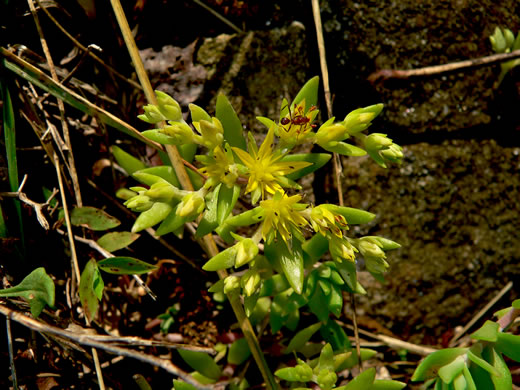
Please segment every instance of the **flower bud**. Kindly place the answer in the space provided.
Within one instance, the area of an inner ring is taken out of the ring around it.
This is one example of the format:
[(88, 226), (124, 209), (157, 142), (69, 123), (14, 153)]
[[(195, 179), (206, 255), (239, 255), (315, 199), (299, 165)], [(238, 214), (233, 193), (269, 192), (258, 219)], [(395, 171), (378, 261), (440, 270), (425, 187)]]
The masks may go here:
[(143, 107), (143, 108), (145, 112), (144, 114), (138, 115), (138, 118), (148, 123), (155, 124), (162, 121), (166, 120), (166, 118), (161, 112), (157, 106), (150, 104), (147, 105)]
[(235, 263), (235, 267), (237, 268), (248, 263), (255, 258), (258, 253), (258, 246), (251, 238), (247, 238), (241, 241), (236, 244), (237, 252)]
[(317, 377), (317, 382), (321, 388), (332, 388), (336, 382), (337, 380), (337, 374), (333, 371), (328, 370), (330, 369), (321, 369)]
[(125, 202), (124, 203), (125, 206), (130, 209), (137, 212), (143, 212), (151, 208), (154, 203), (151, 201), (149, 197), (145, 195), (139, 194), (129, 199)]
[(161, 201), (166, 202), (170, 201), (174, 199), (178, 199), (181, 197), (180, 190), (175, 187), (169, 183), (163, 182), (158, 182), (153, 184), (149, 190), (145, 192), (145, 195), (152, 199), (156, 201)]
[(361, 253), (364, 257), (374, 257), (385, 258), (386, 256), (383, 250), (381, 249), (382, 245), (376, 240), (372, 238), (368, 237), (362, 237), (358, 242), (358, 248)]
[(348, 134), (353, 135), (358, 133), (364, 130), (370, 126), (372, 120), (381, 112), (383, 108), (383, 104), (377, 104), (357, 109), (349, 113), (344, 119), (343, 123), (347, 130)]
[(230, 275), (224, 279), (224, 293), (227, 294), (231, 293), (239, 289), (240, 287), (240, 278), (236, 276), (232, 275)]
[(166, 135), (175, 139), (175, 144), (179, 145), (193, 143), (194, 133), (190, 126), (185, 123), (179, 122), (170, 123), (170, 125), (166, 126), (158, 131)]
[(507, 49), (507, 45), (506, 40), (502, 32), (502, 30), (498, 27), (496, 27), (493, 35), (489, 37), (493, 50), (497, 53), (503, 53)]
[(320, 127), (315, 135), (315, 143), (322, 145), (335, 141), (341, 141), (349, 137), (346, 126), (341, 122), (329, 124), (329, 120)]
[(385, 135), (387, 134), (376, 133), (372, 133), (366, 137), (364, 141), (367, 151), (378, 151), (388, 147), (392, 144), (392, 140)]
[(347, 260), (351, 262), (355, 262), (355, 252), (357, 252), (356, 248), (344, 237), (340, 238), (335, 236), (331, 236), (329, 243), (329, 250), (333, 259), (340, 264), (343, 260)]
[(391, 139), (384, 134), (378, 133), (374, 133), (367, 136), (364, 140), (365, 148), (369, 155), (382, 167), (386, 168), (386, 161), (399, 163), (403, 157), (402, 148), (398, 145), (393, 143)]
[(253, 295), (259, 286), (261, 281), (261, 277), (256, 269), (249, 269), (241, 278), (240, 282), (244, 292), (245, 296), (249, 296)]
[(380, 154), (382, 158), (390, 162), (397, 163), (401, 163), (402, 159), (404, 156), (402, 151), (402, 147), (396, 144), (391, 144), (388, 148), (381, 151)]
[(383, 258), (377, 257), (369, 257), (365, 258), (365, 263), (367, 271), (378, 274), (382, 274), (386, 272), (388, 270), (389, 266), (388, 262)]
[(205, 205), (205, 201), (203, 196), (198, 192), (192, 192), (187, 195), (185, 195), (179, 205), (176, 213), (180, 216), (189, 218), (190, 217), (194, 217), (200, 214), (204, 209)]
[(159, 91), (155, 91), (158, 103), (158, 107), (162, 115), (168, 120), (176, 122), (182, 120), (182, 113), (181, 108), (178, 102), (166, 93)]
[(224, 139), (224, 131), (221, 122), (217, 118), (213, 117), (211, 122), (204, 120), (199, 121), (196, 127), (199, 131), (201, 135), (202, 140), (202, 144), (208, 148), (208, 149), (213, 150), (217, 146), (221, 145)]

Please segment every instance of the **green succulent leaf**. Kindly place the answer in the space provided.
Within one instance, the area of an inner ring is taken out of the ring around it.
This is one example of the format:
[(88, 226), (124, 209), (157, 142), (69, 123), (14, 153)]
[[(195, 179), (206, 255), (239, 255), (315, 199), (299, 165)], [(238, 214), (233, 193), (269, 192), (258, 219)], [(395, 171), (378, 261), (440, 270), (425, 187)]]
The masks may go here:
[(179, 205), (176, 205), (164, 219), (157, 229), (155, 235), (160, 236), (173, 232), (176, 232), (180, 227), (181, 229), (189, 219), (188, 217), (184, 217), (177, 215), (176, 211)]
[[(157, 176), (161, 178), (178, 188), (180, 188), (180, 184), (173, 168), (170, 166), (162, 165), (164, 166), (156, 166), (142, 169), (131, 175), (137, 178), (136, 174), (145, 174)], [(155, 182), (144, 183), (150, 185), (154, 184)]]
[(102, 210), (92, 207), (81, 207), (77, 208), (74, 208), (71, 213), (71, 221), (72, 225), (77, 226), (85, 226), (91, 230), (100, 231), (107, 230), (119, 226), (121, 222), (116, 218), (111, 216)]
[(498, 333), (500, 333), (499, 328), (499, 324), (495, 322), (487, 320), (484, 325), (472, 334), (471, 333), (471, 338), (478, 340), (490, 342), (497, 342)]
[(320, 234), (315, 234), (312, 238), (308, 240), (302, 245), (302, 249), (310, 256), (313, 261), (317, 261), (328, 251), (329, 245), (328, 239), (324, 236)]
[(490, 353), (490, 361), (497, 370), (499, 374), (498, 376), (492, 375), (491, 380), (495, 386), (495, 390), (508, 390), (512, 389), (512, 378), (511, 373), (508, 367), (501, 354), (497, 352), (494, 348), (491, 348)]
[(467, 355), (469, 360), (474, 364), (478, 366), (489, 373), (496, 376), (499, 375), (498, 371), (488, 362), (476, 353), (478, 351), (473, 352), (474, 347), (472, 347), (472, 348), (468, 350)]
[(183, 360), (193, 369), (197, 371), (201, 374), (211, 379), (218, 380), (222, 373), (221, 369), (210, 356), (206, 354), (201, 352), (178, 349), (178, 351)]
[[(336, 367), (336, 371), (339, 372), (346, 369), (351, 369), (357, 365), (358, 365), (358, 358), (357, 353), (354, 352), (342, 362), (339, 366), (340, 367)], [(362, 361), (366, 361), (370, 359), (376, 355), (377, 351), (369, 349), (364, 348), (360, 348), (361, 359)]]
[(236, 365), (239, 365), (243, 363), (250, 357), (251, 353), (246, 338), (241, 338), (234, 341), (229, 348), (228, 357), (228, 363)]
[(97, 240), (97, 243), (107, 251), (109, 252), (113, 252), (117, 250), (125, 248), (128, 246), (140, 237), (140, 235), (135, 233), (127, 232), (111, 232), (104, 235)]
[[(334, 205), (327, 205), (332, 212), (342, 215), (347, 220), (348, 224), (352, 225), (363, 224), (367, 223), (371, 221), (375, 218), (375, 214), (362, 210), (354, 208), (347, 207)], [(376, 238), (381, 239), (381, 236)]]
[(211, 258), (208, 262), (206, 262), (202, 268), (206, 271), (216, 271), (229, 268), (234, 266), (236, 257), (237, 251), (235, 247), (231, 247), (220, 252), (216, 255)]
[(459, 354), (459, 356), (449, 363), (439, 368), (438, 372), (438, 376), (446, 383), (451, 383), (454, 381), (455, 377), (459, 376), (462, 372), (465, 365), (465, 361), (463, 356)]
[(239, 185), (234, 185), (231, 189), (225, 185), (222, 185), (218, 194), (217, 219), (217, 224), (222, 224), (226, 218), (230, 215), (238, 199), (241, 190)]
[(305, 99), (306, 111), (312, 106), (317, 105), (318, 96), (319, 80), (319, 76), (315, 76), (307, 81), (297, 94), (291, 104), (291, 107), (298, 104)]
[(371, 367), (363, 372), (357, 376), (350, 382), (347, 385), (336, 388), (336, 390), (365, 390), (370, 389), (374, 382), (376, 373), (375, 368)]
[(173, 380), (173, 390), (197, 390), (197, 388), (191, 384), (184, 382), (180, 380)]
[(270, 243), (265, 245), (264, 253), (267, 258), (274, 263), (275, 269), (278, 265), (282, 270), (289, 283), (297, 294), (301, 294), (303, 289), (304, 274), (303, 263), (303, 253), (300, 242), (296, 239), (292, 239), (292, 247), (290, 251), (287, 245), (283, 240), (279, 239), (280, 240), (274, 240)]
[(286, 175), (287, 178), (291, 180), (297, 180), (317, 170), (326, 164), (330, 160), (331, 156), (330, 154), (322, 153), (309, 153), (305, 154), (290, 154), (283, 157), (280, 161), (283, 162), (307, 162), (313, 164), (292, 173)]
[(412, 377), (412, 381), (423, 381), (427, 379), (435, 377), (438, 370), (442, 367), (454, 361), (457, 357), (467, 353), (468, 349), (466, 348), (448, 348), (434, 352), (426, 357), (419, 365), (416, 369)]
[(342, 327), (338, 324), (330, 317), (325, 324), (321, 327), (320, 332), (323, 338), (326, 342), (330, 343), (334, 350), (335, 351), (343, 352), (350, 351), (352, 347), (349, 339)]
[(237, 147), (246, 150), (246, 140), (243, 134), (243, 128), (240, 120), (231, 104), (225, 95), (219, 94), (217, 98), (216, 107), (216, 116), (220, 121), (224, 129), (224, 137), (228, 144), (234, 147)]
[(291, 340), (286, 348), (283, 353), (286, 354), (297, 351), (307, 343), (310, 339), (320, 328), (322, 324), (320, 323), (316, 323), (305, 328), (296, 333)]
[(156, 201), (150, 209), (141, 213), (137, 218), (132, 228), (132, 232), (135, 233), (144, 230), (153, 226), (166, 219), (172, 211), (172, 207), (169, 203), (157, 202)]
[(360, 148), (350, 144), (343, 142), (332, 142), (325, 145), (321, 145), (325, 150), (347, 156), (364, 156), (367, 152)]
[(82, 273), (79, 288), (79, 294), (81, 303), (88, 321), (92, 321), (97, 311), (99, 304), (98, 293), (96, 293), (96, 287), (96, 281), (100, 276), (96, 260), (91, 258), (86, 265)]
[(474, 380), (467, 366), (468, 365), (465, 365), (463, 370), (463, 374), (466, 384), (465, 389), (468, 390), (477, 390), (475, 381)]
[(504, 333), (500, 332), (497, 335), (498, 339), (495, 345), (495, 349), (505, 355), (509, 358), (515, 361), (520, 362), (520, 336), (508, 333)]
[(219, 224), (217, 220), (217, 215), (218, 199), (220, 190), (222, 186), (226, 186), (221, 183), (217, 186), (214, 189), (209, 196), (209, 198), (206, 203), (206, 209), (201, 220), (200, 221), (195, 235), (197, 238), (201, 238), (215, 229)]
[(157, 266), (150, 264), (135, 258), (129, 257), (111, 257), (98, 262), (98, 267), (102, 270), (108, 273), (126, 275), (137, 274), (141, 274), (149, 272), (157, 269)]
[(44, 308), (46, 304), (50, 307), (54, 307), (55, 295), (55, 288), (54, 283), (43, 267), (39, 267), (34, 270), (23, 279), (18, 285), (8, 288), (0, 290), (0, 297), (6, 297), (19, 296), (24, 298), (29, 301), (31, 313), (34, 317), (38, 317)]
[(132, 175), (136, 171), (146, 168), (146, 165), (141, 161), (114, 144), (111, 148), (114, 157), (119, 165), (126, 171), (128, 175)]
[(179, 145), (181, 141), (178, 138), (170, 136), (158, 129), (153, 129), (151, 130), (147, 130), (142, 132), (141, 134), (148, 139), (163, 145)]
[(406, 387), (406, 383), (401, 382), (392, 380), (376, 380), (373, 384), (370, 390), (398, 390), (402, 389)]

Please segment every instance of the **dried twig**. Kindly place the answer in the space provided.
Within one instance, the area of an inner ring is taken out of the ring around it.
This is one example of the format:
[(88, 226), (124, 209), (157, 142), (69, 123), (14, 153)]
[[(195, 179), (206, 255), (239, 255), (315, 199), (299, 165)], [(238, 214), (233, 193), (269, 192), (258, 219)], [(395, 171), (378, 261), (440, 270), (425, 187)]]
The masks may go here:
[(373, 83), (377, 81), (393, 78), (403, 79), (411, 77), (415, 77), (435, 75), (439, 74), (490, 65), (501, 62), (512, 60), (520, 57), (520, 49), (509, 53), (503, 53), (451, 63), (441, 65), (429, 66), (417, 69), (407, 70), (382, 69), (371, 74), (368, 78), (369, 81)]
[(37, 332), (50, 334), (70, 340), (80, 345), (84, 345), (103, 350), (109, 353), (132, 358), (159, 367), (191, 384), (199, 389), (205, 389), (212, 390), (217, 388), (217, 385), (222, 385), (222, 383), (218, 383), (211, 385), (205, 385), (200, 383), (189, 374), (173, 364), (171, 361), (148, 355), (144, 353), (112, 345), (102, 341), (97, 340), (90, 335), (75, 331), (73, 332), (49, 325), (31, 318), (21, 313), (11, 309), (3, 305), (0, 305), (0, 313), (13, 320)]
[(194, 4), (195, 3), (209, 12), (213, 15), (231, 28), (239, 34), (244, 32), (243, 30), (239, 28), (234, 24), (226, 18), (213, 9), (202, 2), (203, 1), (197, 0), (193, 0)]

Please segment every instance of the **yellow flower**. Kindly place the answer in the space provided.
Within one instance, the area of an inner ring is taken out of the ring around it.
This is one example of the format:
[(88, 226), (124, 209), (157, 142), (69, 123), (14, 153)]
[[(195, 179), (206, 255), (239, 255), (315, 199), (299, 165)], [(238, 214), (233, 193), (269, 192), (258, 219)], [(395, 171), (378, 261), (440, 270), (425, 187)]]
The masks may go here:
[(274, 194), (277, 192), (283, 192), (282, 186), (294, 186), (293, 182), (284, 177), (290, 173), (311, 165), (311, 163), (305, 162), (282, 162), (283, 153), (277, 152), (273, 153), (274, 141), (274, 125), (269, 130), (259, 150), (251, 139), (249, 143), (249, 153), (246, 152), (239, 148), (233, 147), (233, 151), (237, 154), (247, 168), (249, 177), (246, 189), (246, 193), (252, 192), (252, 204), (256, 203), (260, 197), (265, 200), (265, 193)]
[(310, 212), (310, 220), (313, 228), (315, 232), (318, 232), (324, 236), (327, 236), (327, 234), (331, 233), (340, 239), (343, 235), (342, 229), (344, 230), (348, 229), (348, 225), (346, 220), (344, 216), (337, 214), (333, 212), (325, 204), (312, 208)]
[(302, 198), (300, 195), (288, 196), (285, 193), (277, 192), (272, 199), (264, 200), (260, 202), (260, 206), (264, 211), (264, 219), (262, 227), (262, 236), (265, 242), (270, 243), (275, 236), (277, 232), (286, 243), (292, 238), (293, 234), (301, 235), (301, 228), (309, 224), (300, 212), (308, 206), (299, 202)]
[(207, 176), (206, 187), (212, 187), (217, 185), (222, 182), (226, 184), (228, 187), (232, 187), (235, 183), (239, 175), (239, 170), (237, 164), (235, 164), (233, 157), (232, 152), (226, 148), (225, 150), (220, 146), (216, 146), (213, 151), (213, 156), (208, 156), (204, 155), (196, 156), (196, 159), (205, 166), (199, 169), (199, 172)]

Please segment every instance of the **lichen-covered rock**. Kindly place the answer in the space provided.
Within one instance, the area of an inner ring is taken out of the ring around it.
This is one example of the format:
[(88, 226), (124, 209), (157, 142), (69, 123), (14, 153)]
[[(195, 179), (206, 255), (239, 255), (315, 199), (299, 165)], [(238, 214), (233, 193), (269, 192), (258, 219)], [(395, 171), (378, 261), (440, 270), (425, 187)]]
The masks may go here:
[(517, 279), (520, 275), (520, 174), (520, 147), (502, 146), (493, 141), (468, 141), (452, 140), (436, 145), (422, 143), (405, 147), (405, 159), (402, 165), (383, 169), (367, 158), (349, 158), (344, 161), (344, 195), (346, 205), (361, 208), (378, 215), (369, 226), (351, 228), (354, 234), (380, 235), (399, 242), (402, 246), (400, 250), (389, 254), (390, 269), (386, 276), (387, 282), (384, 286), (369, 276), (362, 278), (369, 294), (359, 300), (361, 313), (381, 320), (383, 325), (403, 337), (410, 337), (415, 342), (438, 343), (442, 334), (458, 325), (463, 325), (509, 281)]

